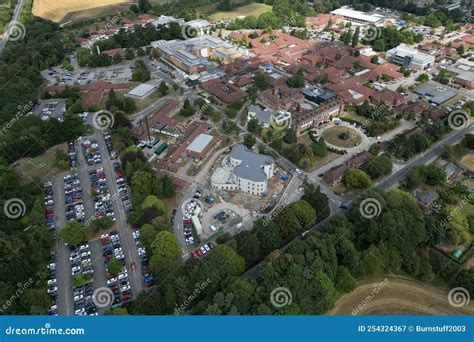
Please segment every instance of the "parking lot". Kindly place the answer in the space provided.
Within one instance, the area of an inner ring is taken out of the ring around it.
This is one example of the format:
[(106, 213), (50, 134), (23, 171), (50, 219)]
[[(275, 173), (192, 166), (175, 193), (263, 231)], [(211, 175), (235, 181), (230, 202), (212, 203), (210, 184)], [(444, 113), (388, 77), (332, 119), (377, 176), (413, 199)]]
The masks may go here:
[(39, 103), (33, 107), (32, 112), (43, 120), (46, 120), (50, 118), (54, 118), (61, 122), (63, 121), (66, 110), (66, 99), (49, 99), (47, 100), (39, 100)]
[(74, 71), (68, 71), (67, 69), (59, 67), (54, 67), (41, 71), (42, 76), (51, 84), (56, 85), (68, 85), (79, 84), (81, 85), (90, 84), (98, 80), (104, 80), (113, 83), (118, 83), (130, 81), (133, 71), (134, 63), (128, 63), (121, 65), (116, 65), (108, 67), (98, 68), (80, 68)]

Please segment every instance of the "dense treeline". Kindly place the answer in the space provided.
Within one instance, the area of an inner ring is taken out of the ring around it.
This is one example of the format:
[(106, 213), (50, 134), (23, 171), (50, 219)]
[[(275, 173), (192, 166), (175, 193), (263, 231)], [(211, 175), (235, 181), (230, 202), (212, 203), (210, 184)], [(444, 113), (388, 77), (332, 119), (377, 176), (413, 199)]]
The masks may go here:
[(33, 157), (39, 155), (52, 146), (78, 136), (82, 131), (82, 121), (75, 114), (76, 107), (72, 107), (78, 99), (69, 101), (68, 105), (73, 108), (66, 113), (64, 121), (51, 120), (43, 121), (38, 117), (27, 114), (36, 101), (39, 94), (39, 88), (43, 81), (39, 71), (49, 67), (60, 64), (64, 57), (64, 50), (57, 25), (49, 22), (33, 22), (26, 24), (26, 34), (25, 38), (15, 42), (9, 42), (0, 60), (0, 82), (2, 86), (0, 90), (0, 123), (1, 127), (0, 144), (2, 155), (10, 162), (25, 156)]
[[(430, 238), (436, 228), (426, 224), (425, 219), (414, 198), (409, 194), (400, 190), (393, 190), (386, 192), (370, 190), (360, 197), (346, 215), (335, 215), (325, 222), (321, 231), (309, 233), (291, 243), (283, 254), (277, 249), (313, 223), (320, 214), (305, 201), (298, 201), (280, 210), (268, 221), (257, 220), (252, 231), (239, 234), (235, 238), (221, 239), (217, 249), (201, 260), (188, 260), (181, 269), (173, 269), (172, 275), (165, 272), (160, 273), (159, 285), (153, 292), (141, 295), (129, 311), (135, 314), (194, 314), (219, 315), (256, 314), (321, 314), (333, 308), (338, 292), (349, 292), (356, 287), (355, 277), (374, 277), (385, 273), (406, 274), (425, 280), (431, 280), (433, 276), (432, 266), (423, 258), (420, 248), (430, 243)], [(271, 304), (270, 294), (276, 287), (285, 287), (292, 293), (292, 303), (282, 308), (277, 308)], [(243, 271), (260, 261), (266, 252), (266, 261), (257, 278)], [(368, 200), (376, 205), (375, 214), (365, 207)]]
[[(0, 261), (1, 265), (0, 272), (0, 314), (13, 315), (45, 314), (50, 304), (50, 299), (46, 292), (46, 261), (52, 241), (49, 231), (44, 225), (44, 214), (42, 189), (38, 186), (19, 186), (19, 181), (15, 172), (4, 159), (0, 159), (0, 166), (0, 217)], [(18, 218), (8, 218), (3, 209), (6, 201), (16, 198), (24, 202), (24, 208), (20, 208)]]

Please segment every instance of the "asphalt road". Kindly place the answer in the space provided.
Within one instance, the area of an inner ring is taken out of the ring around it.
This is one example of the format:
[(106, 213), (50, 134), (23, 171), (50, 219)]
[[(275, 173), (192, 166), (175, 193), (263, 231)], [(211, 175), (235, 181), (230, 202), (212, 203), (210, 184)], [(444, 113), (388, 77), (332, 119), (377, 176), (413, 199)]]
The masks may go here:
[[(96, 129), (95, 134), (95, 138), (98, 142), (100, 151), (102, 158), (102, 163), (106, 177), (109, 190), (111, 196), (116, 220), (117, 231), (120, 237), (120, 242), (124, 252), (129, 277), (130, 287), (135, 298), (144, 288), (140, 267), (140, 262), (138, 256), (138, 252), (133, 238), (132, 231), (126, 221), (126, 211), (124, 205), (118, 192), (115, 173), (113, 169), (113, 161), (111, 160), (107, 149), (102, 131)], [(135, 263), (136, 267), (132, 269), (132, 263)]]
[[(10, 23), (14, 23), (14, 22), (18, 21), (20, 15), (24, 4), (24, 0), (19, 0), (18, 4), (16, 6), (11, 20)], [(5, 47), (8, 41), (7, 36), (5, 33), (0, 42), (0, 55), (2, 54)]]
[[(56, 257), (57, 261), (56, 266), (56, 274), (58, 291), (57, 302), (59, 315), (74, 315), (72, 288), (71, 265), (69, 259), (70, 255), (69, 250), (61, 239), (57, 239), (56, 242)], [(64, 184), (62, 175), (58, 175), (54, 181), (53, 186), (53, 191), (55, 206), (54, 210), (55, 222), (55, 226), (58, 233), (64, 226), (66, 222), (65, 205)]]
[[(428, 163), (442, 153), (444, 145), (453, 145), (461, 141), (464, 136), (473, 129), (473, 124), (471, 123), (464, 128), (456, 131), (444, 139), (437, 143), (428, 150), (412, 160), (403, 168), (394, 173), (378, 184), (374, 185), (374, 187), (384, 189), (382, 190), (387, 190), (399, 184), (408, 174), (414, 167)], [(333, 215), (346, 212), (347, 209), (336, 208), (336, 210), (332, 211), (331, 216), (306, 231), (302, 235), (304, 235), (308, 232), (321, 230), (325, 222)], [(256, 276), (260, 273), (267, 261), (264, 260), (246, 272), (247, 275)], [(280, 253), (284, 253), (288, 246), (296, 240), (301, 239), (301, 234), (280, 249)], [(350, 206), (353, 201), (349, 201), (346, 205)]]

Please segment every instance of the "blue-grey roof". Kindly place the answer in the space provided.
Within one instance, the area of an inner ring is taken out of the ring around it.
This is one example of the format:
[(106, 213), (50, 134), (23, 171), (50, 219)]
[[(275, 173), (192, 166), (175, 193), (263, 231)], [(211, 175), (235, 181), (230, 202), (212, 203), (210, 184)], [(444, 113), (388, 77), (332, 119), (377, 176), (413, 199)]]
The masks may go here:
[(250, 113), (254, 113), (256, 119), (261, 123), (266, 124), (270, 124), (271, 122), (272, 115), (272, 111), (267, 109), (262, 109), (258, 106), (254, 105), (250, 105), (248, 108), (248, 112)]
[(434, 103), (438, 105), (442, 104), (448, 101), (457, 96), (457, 92), (454, 90), (446, 86), (434, 84), (427, 84), (415, 89), (414, 93), (426, 96), (430, 102)]
[(231, 156), (233, 159), (242, 160), (242, 163), (234, 169), (234, 174), (240, 178), (248, 179), (257, 182), (264, 182), (267, 178), (266, 174), (262, 171), (263, 166), (268, 165), (274, 164), (275, 160), (269, 156), (253, 152), (247, 150), (244, 145), (239, 144), (234, 147), (231, 152)]

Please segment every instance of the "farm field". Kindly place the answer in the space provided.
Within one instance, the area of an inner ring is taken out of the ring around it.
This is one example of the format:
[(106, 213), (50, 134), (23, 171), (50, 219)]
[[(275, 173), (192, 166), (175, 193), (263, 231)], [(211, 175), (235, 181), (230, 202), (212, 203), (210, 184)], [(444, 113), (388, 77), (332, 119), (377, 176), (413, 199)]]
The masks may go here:
[(218, 12), (210, 16), (210, 20), (214, 21), (226, 19), (234, 19), (239, 17), (243, 17), (252, 15), (256, 17), (264, 13), (272, 11), (272, 6), (264, 4), (258, 3), (254, 3), (240, 7), (239, 7), (231, 11), (226, 11)]
[(60, 22), (69, 14), (75, 12), (87, 12), (91, 11), (88, 16), (92, 17), (98, 13), (97, 10), (106, 8), (110, 6), (127, 4), (131, 4), (135, 2), (130, 0), (64, 0), (60, 1), (54, 0), (34, 0), (32, 11), (33, 15), (56, 22)]
[(474, 172), (474, 153), (470, 153), (466, 155), (460, 160), (460, 164), (465, 168), (472, 172), (473, 170)]
[(351, 293), (342, 295), (337, 301), (336, 306), (328, 315), (439, 315), (474, 315), (474, 305), (472, 301), (466, 305), (458, 308), (451, 306), (448, 301), (448, 289), (439, 288), (413, 280), (405, 278), (393, 277), (382, 277), (378, 278), (366, 279), (358, 282), (358, 287)]

